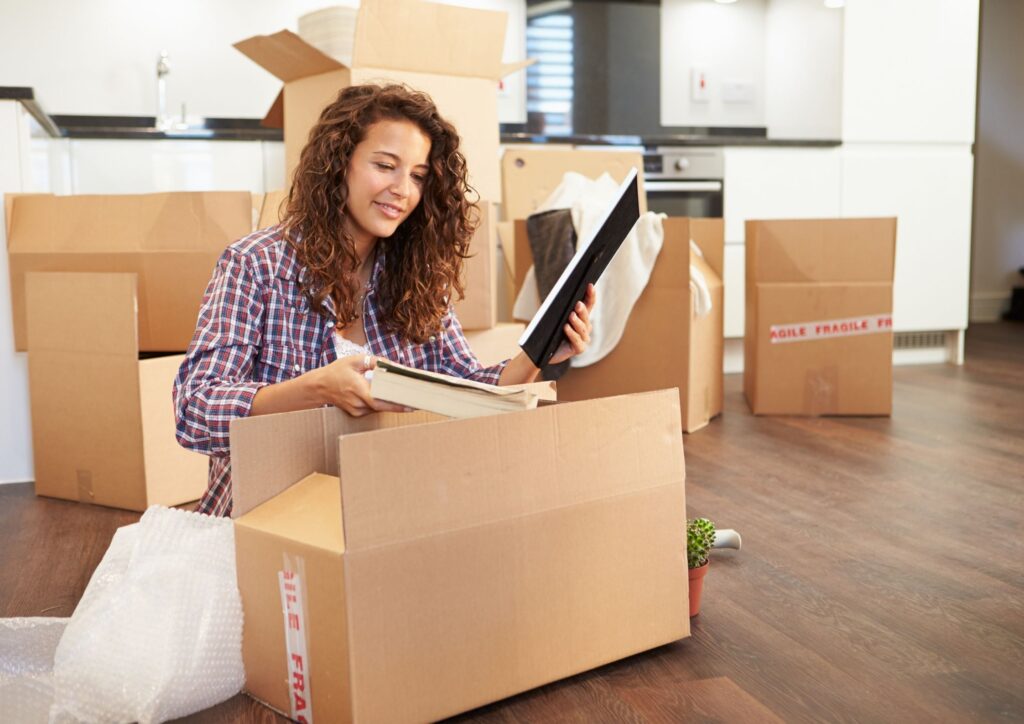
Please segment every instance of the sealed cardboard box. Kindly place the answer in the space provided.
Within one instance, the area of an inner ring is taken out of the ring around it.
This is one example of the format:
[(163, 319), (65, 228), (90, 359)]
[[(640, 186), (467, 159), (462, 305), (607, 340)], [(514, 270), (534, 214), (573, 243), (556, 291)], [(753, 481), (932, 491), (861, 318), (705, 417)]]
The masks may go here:
[(548, 406), (529, 411), (463, 420), (437, 421), (422, 415), (380, 414), (356, 421), (331, 408), (244, 419), (232, 423), (237, 567), (245, 618), (243, 653), (248, 693), (289, 715), (325, 721), (418, 721), (437, 720), (689, 635), (685, 541), (684, 465), (677, 395), (669, 391)]
[(896, 230), (896, 218), (870, 219), (775, 220), (746, 222), (746, 324), (744, 340), (744, 391), (754, 414), (833, 415), (890, 415), (892, 408), (892, 291)]
[[(663, 220), (664, 242), (646, 287), (634, 306), (619, 344), (604, 358), (588, 367), (572, 368), (558, 380), (559, 399), (577, 400), (673, 387), (678, 388), (684, 431), (693, 432), (707, 425), (723, 409), (723, 287), (724, 229), (722, 219), (667, 218)], [(532, 261), (525, 220), (516, 223), (516, 265), (517, 289), (521, 287)], [(698, 267), (706, 280), (711, 300), (711, 310), (703, 316), (697, 314), (696, 291), (691, 285), (691, 266)], [(699, 247), (701, 256), (691, 250), (691, 239)]]
[[(496, 270), (497, 251), (496, 204), (482, 200), (479, 205), (479, 219), (476, 231), (470, 243), (470, 257), (465, 260), (463, 275), (465, 297), (454, 305), (460, 323), (465, 330), (488, 330), (497, 323)], [(279, 224), (287, 195), (287, 191), (274, 191), (266, 194), (262, 204), (258, 229)]]
[(55, 196), (46, 194), (17, 196), (10, 200), (8, 211), (8, 247), (16, 350), (27, 350), (25, 278), (27, 272), (131, 272), (138, 277), (138, 351), (185, 351), (193, 335), (202, 297), (217, 261), (226, 246), (252, 230), (253, 203), (249, 192), (181, 192), (156, 194)]
[(503, 65), (501, 60), (505, 38), (507, 13), (450, 6), (417, 0), (363, 0), (357, 15), (351, 67), (327, 55), (288, 30), (265, 36), (255, 36), (234, 44), (237, 49), (285, 83), (264, 122), (284, 129), (287, 182), (291, 179), (308, 136), (324, 107), (345, 87), (368, 82), (397, 81), (430, 94), (442, 115), (456, 126), (462, 140), (461, 149), (468, 162), (470, 182), (484, 200), (499, 201), (497, 87), (501, 78), (528, 63)]
[(36, 494), (139, 511), (153, 504), (176, 505), (198, 499), (207, 488), (208, 458), (177, 445), (170, 392), (183, 355), (140, 360), (138, 352), (137, 275), (124, 273), (30, 273), (25, 276), (29, 346), (28, 361)]

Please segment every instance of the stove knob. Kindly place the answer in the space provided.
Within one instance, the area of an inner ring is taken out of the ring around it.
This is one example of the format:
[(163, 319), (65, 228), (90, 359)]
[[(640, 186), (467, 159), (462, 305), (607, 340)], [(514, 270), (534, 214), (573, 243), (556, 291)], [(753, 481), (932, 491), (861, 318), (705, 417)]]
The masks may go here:
[(676, 160), (674, 166), (677, 171), (685, 171), (689, 168), (690, 164), (690, 160), (684, 157)]

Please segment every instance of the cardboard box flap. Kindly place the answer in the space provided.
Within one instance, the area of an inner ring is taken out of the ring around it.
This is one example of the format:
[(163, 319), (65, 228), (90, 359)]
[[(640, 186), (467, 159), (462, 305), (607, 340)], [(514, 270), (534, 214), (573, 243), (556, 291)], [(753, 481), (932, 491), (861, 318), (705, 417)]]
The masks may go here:
[(715, 272), (720, 279), (724, 278), (724, 220), (720, 218), (690, 218), (690, 237), (700, 249), (706, 262)]
[(209, 252), (211, 248), (223, 247), (249, 233), (252, 227), (252, 204), (249, 192), (173, 192), (169, 193), (129, 195), (30, 195), (16, 198), (12, 206), (12, 220), (8, 246), (11, 253), (90, 253), (95, 252), (188, 251)]
[(790, 282), (846, 282), (893, 281), (896, 228), (896, 218), (861, 218), (847, 219), (746, 221), (748, 245), (753, 240), (754, 265), (748, 272), (757, 283)]
[(312, 473), (278, 495), (250, 510), (238, 523), (247, 527), (337, 553), (344, 553), (344, 538), (340, 510), (340, 482), (337, 477), (320, 473)]
[(353, 432), (361, 432), (443, 419), (438, 416), (423, 412), (403, 413), (381, 413), (355, 418), (333, 407), (233, 419), (230, 424), (233, 500), (232, 517), (237, 518), (282, 492), (312, 473), (338, 474), (337, 443), (338, 436)]
[(269, 110), (261, 121), (260, 125), (264, 127), (271, 128), (283, 129), (284, 125), (284, 89), (282, 88), (277, 95)]
[[(548, 406), (525, 412), (415, 426), (382, 432), (342, 436), (338, 442), (346, 549), (353, 552), (556, 509), (565, 506), (621, 496), (642, 490), (684, 482), (684, 466), (678, 393), (675, 389)], [(513, 487), (502, 482), (510, 479), (518, 482)]]
[[(612, 148), (608, 150), (550, 149), (517, 146), (506, 149), (501, 162), (503, 203), (505, 218), (513, 221), (525, 218), (535, 211), (561, 183), (566, 172), (574, 171), (594, 180), (606, 171), (617, 183), (621, 183), (633, 168), (643, 169), (642, 153)], [(647, 211), (642, 172), (638, 177), (640, 205), (641, 214)]]
[(137, 278), (135, 274), (117, 273), (29, 272), (26, 276), (26, 304), (29, 346), (33, 353), (56, 351), (71, 353), (97, 353), (107, 356), (127, 356), (137, 361), (138, 351), (136, 289)]
[(425, 74), (480, 77), (497, 80), (504, 75), (504, 67), (501, 61), (508, 15), (504, 12), (467, 8), (417, 0), (363, 0), (357, 17), (353, 51), (353, 67), (410, 70)]
[(258, 35), (235, 43), (234, 47), (279, 79), (286, 83), (310, 76), (345, 68), (345, 65), (325, 54), (289, 30), (283, 30), (271, 35)]

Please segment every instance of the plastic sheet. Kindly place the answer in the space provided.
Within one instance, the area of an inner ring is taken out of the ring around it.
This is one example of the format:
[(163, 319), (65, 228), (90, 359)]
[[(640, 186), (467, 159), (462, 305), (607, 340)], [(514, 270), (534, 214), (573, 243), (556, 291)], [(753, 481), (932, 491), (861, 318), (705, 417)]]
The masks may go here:
[(24, 723), (47, 721), (53, 697), (53, 678), (52, 673), (54, 654), (69, 618), (10, 618), (0, 620), (0, 716), (6, 721)]
[(53, 699), (50, 722), (161, 722), (208, 708), (238, 693), (245, 682), (241, 654), (242, 610), (236, 582), (233, 528), (230, 520), (153, 506), (136, 525), (119, 528), (57, 645), (53, 665)]

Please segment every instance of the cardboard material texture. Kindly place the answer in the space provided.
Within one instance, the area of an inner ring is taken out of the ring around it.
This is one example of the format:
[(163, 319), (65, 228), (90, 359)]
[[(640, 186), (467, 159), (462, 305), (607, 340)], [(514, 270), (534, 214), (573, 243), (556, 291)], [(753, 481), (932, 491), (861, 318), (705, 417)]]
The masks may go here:
[[(482, 200), (479, 204), (479, 223), (470, 244), (470, 257), (465, 260), (463, 275), (465, 298), (453, 304), (463, 330), (489, 329), (497, 323), (496, 270), (497, 244), (496, 219), (497, 215), (496, 204)], [(287, 196), (287, 191), (274, 191), (266, 194), (259, 219), (259, 229), (275, 225), (280, 222), (282, 205)]]
[[(669, 218), (664, 221), (664, 243), (646, 287), (634, 306), (622, 337), (613, 351), (600, 361), (587, 367), (570, 369), (558, 382), (559, 399), (577, 400), (673, 387), (678, 388), (684, 431), (693, 432), (703, 427), (723, 410), (723, 291), (724, 227), (721, 219)], [(516, 221), (516, 287), (520, 288), (533, 259), (524, 220)], [(699, 267), (707, 281), (712, 300), (711, 312), (699, 318), (695, 311), (696, 297), (690, 285), (690, 264)], [(693, 253), (688, 242), (693, 239), (703, 253), (703, 258)]]
[[(295, 717), (301, 704), (319, 721), (416, 721), (437, 720), (689, 635), (685, 546), (684, 462), (676, 392), (669, 391), (549, 406), (525, 412), (437, 423), (407, 415), (379, 415), (338, 425), (339, 412), (326, 409), (244, 419), (232, 424), (232, 460), (246, 462), (234, 476), (238, 578), (245, 614), (243, 651), (248, 693)], [(273, 493), (261, 504), (247, 496), (251, 488)], [(296, 672), (296, 651), (304, 668)]]
[(754, 414), (833, 415), (891, 415), (892, 406), (892, 292), (896, 230), (896, 218), (746, 221), (746, 308), (744, 346), (744, 392)]
[(268, 36), (255, 36), (234, 44), (237, 49), (285, 83), (283, 89), (264, 120), (264, 124), (285, 129), (286, 179), (290, 182), (300, 154), (323, 108), (333, 101), (340, 90), (350, 85), (384, 81), (400, 82), (431, 95), (441, 114), (455, 125), (462, 139), (461, 149), (468, 162), (470, 182), (484, 200), (500, 201), (500, 190), (497, 165), (499, 138), (497, 91), (499, 79), (529, 63), (502, 64), (507, 13), (450, 6), (417, 0), (363, 0), (358, 11), (351, 68), (328, 56), (287, 29)]
[(207, 488), (208, 458), (180, 447), (175, 438), (174, 410), (169, 395), (183, 355), (142, 360), (138, 359), (136, 301), (137, 276), (133, 274), (53, 273), (28, 273), (26, 279), (29, 350), (28, 359), (36, 494), (139, 511), (153, 504), (176, 505), (198, 499)]
[(642, 154), (634, 151), (608, 150), (553, 149), (514, 146), (506, 148), (501, 161), (503, 197), (502, 202), (505, 219), (513, 221), (526, 218), (535, 211), (561, 183), (566, 172), (574, 171), (594, 180), (607, 171), (617, 184), (621, 183), (632, 168), (637, 167), (641, 215), (647, 210), (642, 174), (643, 168)]
[(28, 195), (12, 198), (8, 222), (8, 247), (16, 350), (25, 351), (28, 347), (25, 299), (25, 275), (29, 272), (130, 272), (138, 278), (138, 351), (185, 351), (192, 337), (204, 291), (223, 248), (252, 231), (253, 205), (249, 192), (182, 192), (138, 195), (86, 195), (74, 196)]
[(518, 341), (526, 326), (521, 323), (500, 323), (491, 329), (466, 332), (465, 335), (470, 347), (484, 366), (490, 366), (511, 358), (520, 352)]

